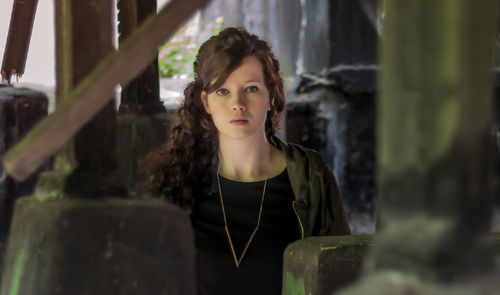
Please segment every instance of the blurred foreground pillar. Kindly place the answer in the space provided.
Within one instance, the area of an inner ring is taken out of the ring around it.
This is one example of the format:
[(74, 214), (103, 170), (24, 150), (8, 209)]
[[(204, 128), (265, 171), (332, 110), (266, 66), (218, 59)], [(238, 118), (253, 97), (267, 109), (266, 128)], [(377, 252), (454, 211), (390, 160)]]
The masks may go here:
[[(125, 294), (143, 295), (152, 294), (195, 295), (196, 291), (194, 265), (194, 241), (188, 214), (179, 208), (159, 200), (130, 198), (116, 176), (116, 113), (114, 102), (110, 102), (85, 125), (66, 146), (61, 149), (56, 158), (53, 170), (41, 175), (34, 196), (19, 199), (16, 203), (10, 236), (8, 243), (0, 288), (0, 295), (38, 295), (70, 294), (74, 295)], [(112, 1), (56, 0), (57, 70), (57, 98), (66, 97), (89, 75), (102, 59), (112, 52)]]
[(380, 77), (377, 121), (378, 135), (378, 215), (380, 229), (365, 265), (364, 278), (358, 285), (341, 294), (439, 294), (450, 292), (459, 285), (466, 294), (475, 294), (479, 290), (490, 295), (499, 283), (491, 279), (494, 268), (494, 257), (484, 239), (490, 228), (490, 201), (488, 165), (490, 150), (490, 133), (493, 105), (492, 61), (493, 35), (496, 6), (493, 0), (472, 1), (422, 0), (385, 0), (386, 13), (381, 51), (382, 72)]

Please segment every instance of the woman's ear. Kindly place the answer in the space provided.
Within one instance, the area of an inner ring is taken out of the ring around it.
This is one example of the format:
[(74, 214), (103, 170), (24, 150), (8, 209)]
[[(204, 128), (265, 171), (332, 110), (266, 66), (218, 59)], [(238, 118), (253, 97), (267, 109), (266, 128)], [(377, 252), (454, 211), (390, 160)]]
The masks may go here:
[(201, 94), (201, 98), (205, 109), (208, 114), (211, 114), (210, 109), (208, 104), (207, 93), (206, 91), (202, 91)]

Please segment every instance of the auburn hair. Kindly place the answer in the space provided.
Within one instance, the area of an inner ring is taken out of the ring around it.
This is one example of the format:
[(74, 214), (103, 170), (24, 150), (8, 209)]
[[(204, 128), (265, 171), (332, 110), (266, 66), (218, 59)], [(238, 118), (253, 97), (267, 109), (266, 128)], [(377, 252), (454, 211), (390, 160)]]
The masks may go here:
[[(281, 114), (285, 107), (285, 94), (278, 60), (274, 56), (268, 43), (242, 28), (226, 28), (203, 43), (199, 50), (194, 63), (194, 80), (187, 85), (184, 91), (184, 99), (176, 114), (176, 119), (171, 128), (169, 141), (158, 149), (148, 154), (139, 164), (140, 170), (148, 176), (147, 181), (142, 186), (143, 191), (148, 194), (165, 199), (183, 208), (190, 208), (192, 204), (195, 193), (210, 187), (212, 180), (212, 168), (215, 162), (217, 153), (217, 131), (210, 114), (206, 113), (201, 96), (202, 91), (211, 93), (223, 85), (228, 76), (241, 65), (243, 59), (249, 56), (253, 56), (259, 59), (263, 66), (265, 84), (269, 93), (270, 105), (265, 124), (265, 131), (268, 142), (278, 129)], [(155, 184), (149, 180), (161, 174), (159, 181)]]

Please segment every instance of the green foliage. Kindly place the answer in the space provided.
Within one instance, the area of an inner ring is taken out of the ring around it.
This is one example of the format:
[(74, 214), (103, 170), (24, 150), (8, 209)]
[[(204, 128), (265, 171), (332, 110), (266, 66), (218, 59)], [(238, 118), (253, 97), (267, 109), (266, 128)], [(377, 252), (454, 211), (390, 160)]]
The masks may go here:
[(173, 49), (175, 50), (168, 51), (167, 54), (162, 57), (160, 57), (159, 62), (160, 77), (165, 78), (173, 78), (181, 75), (186, 73), (186, 67), (194, 62), (195, 57), (193, 54), (185, 53), (178, 49)]
[(160, 48), (158, 61), (160, 78), (163, 78), (194, 77), (193, 66), (199, 47), (207, 39), (203, 37), (209, 37), (210, 35), (217, 34), (223, 29), (223, 20), (220, 16), (214, 23), (209, 23), (204, 25), (202, 30), (195, 29), (198, 25), (194, 23), (184, 25), (179, 28), (171, 40)]

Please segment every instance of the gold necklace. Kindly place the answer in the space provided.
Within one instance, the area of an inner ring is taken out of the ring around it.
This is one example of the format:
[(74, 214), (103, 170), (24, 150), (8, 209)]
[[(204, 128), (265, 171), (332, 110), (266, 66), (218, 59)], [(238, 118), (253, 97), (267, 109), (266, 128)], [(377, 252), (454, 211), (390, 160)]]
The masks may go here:
[(257, 224), (250, 237), (239, 259), (237, 257), (231, 237), (228, 226), (226, 216), (221, 189), (219, 177), (219, 169), (217, 169), (217, 181), (222, 210), (223, 215), (224, 219), (225, 229), (234, 260), (237, 268), (239, 268), (241, 262), (249, 247), (249, 246), (253, 239), (259, 227), (262, 213), (263, 205), (265, 194), (267, 181), (267, 177), (265, 180), (262, 194), (261, 201), (257, 223)]

